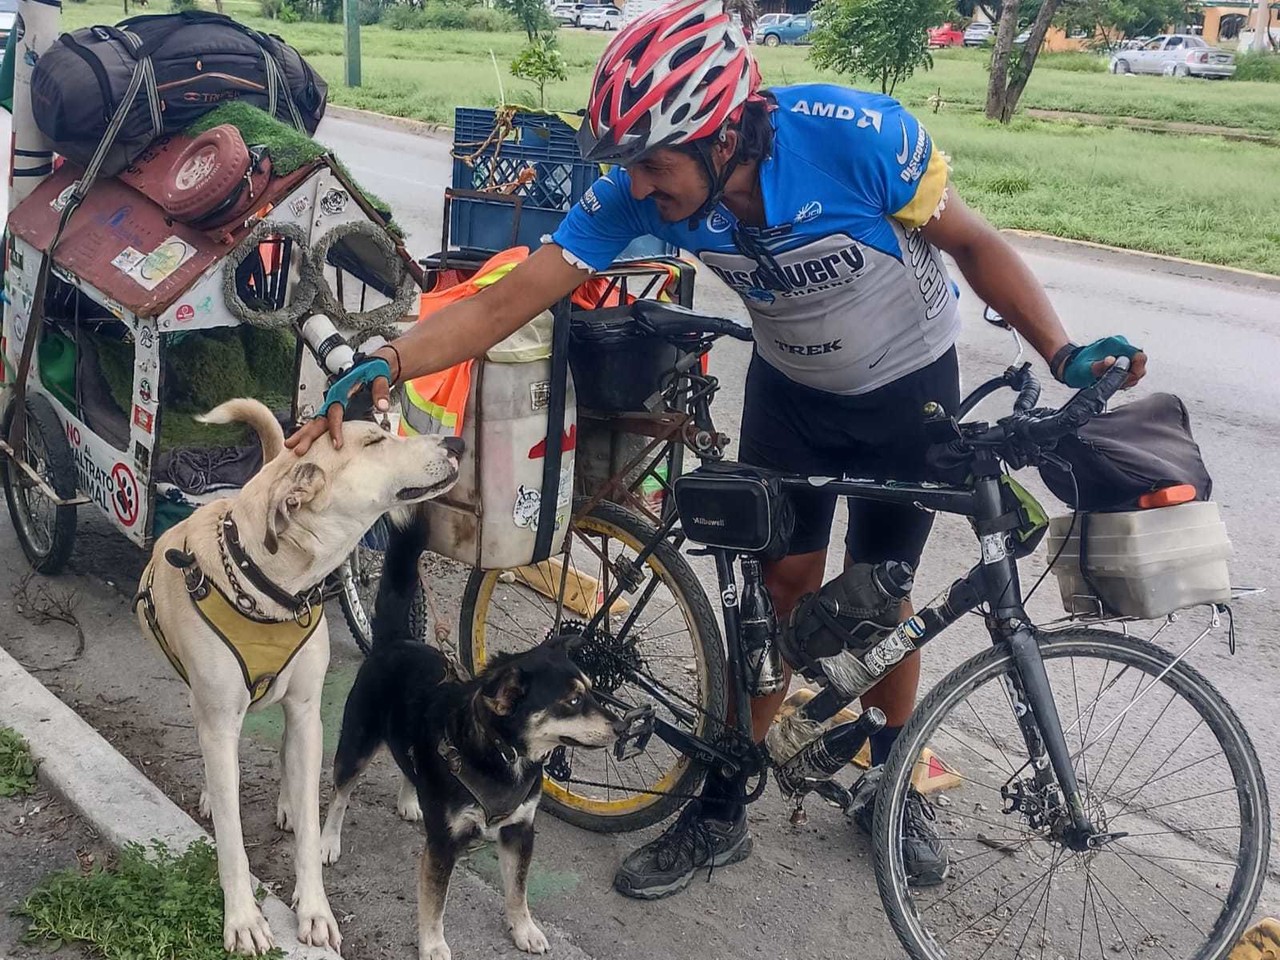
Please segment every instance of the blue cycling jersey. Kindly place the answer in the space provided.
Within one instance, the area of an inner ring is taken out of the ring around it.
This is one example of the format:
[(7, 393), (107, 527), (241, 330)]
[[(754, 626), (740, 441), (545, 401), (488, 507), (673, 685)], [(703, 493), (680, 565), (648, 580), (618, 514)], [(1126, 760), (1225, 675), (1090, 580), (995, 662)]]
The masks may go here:
[(686, 220), (665, 223), (651, 199), (635, 200), (627, 170), (618, 168), (596, 181), (550, 238), (573, 259), (597, 270), (606, 268), (635, 237), (651, 234), (694, 254), (742, 297), (751, 316), (760, 355), (793, 381), (834, 394), (862, 394), (924, 367), (949, 350), (959, 333), (959, 317), (952, 287), (940, 254), (918, 230), (943, 209), (949, 169), (946, 159), (917, 120), (891, 98), (834, 85), (808, 84), (772, 89), (774, 145), (759, 174), (767, 223), (762, 228), (739, 223), (723, 203), (693, 229)]

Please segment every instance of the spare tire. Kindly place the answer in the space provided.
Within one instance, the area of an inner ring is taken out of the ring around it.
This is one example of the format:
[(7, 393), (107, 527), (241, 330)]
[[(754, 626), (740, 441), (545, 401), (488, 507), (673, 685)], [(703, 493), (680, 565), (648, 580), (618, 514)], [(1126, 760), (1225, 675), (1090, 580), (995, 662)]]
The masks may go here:
[(185, 222), (197, 221), (213, 212), (238, 190), (248, 170), (250, 162), (249, 152), (239, 131), (228, 123), (213, 128), (195, 138), (179, 155), (165, 175), (161, 192), (160, 203), (164, 210), (176, 219)]

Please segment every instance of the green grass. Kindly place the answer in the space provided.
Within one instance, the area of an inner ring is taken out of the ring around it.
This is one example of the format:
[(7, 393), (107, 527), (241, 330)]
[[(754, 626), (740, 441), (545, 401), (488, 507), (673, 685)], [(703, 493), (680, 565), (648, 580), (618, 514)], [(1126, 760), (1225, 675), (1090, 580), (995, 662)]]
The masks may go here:
[(12, 729), (0, 726), (0, 797), (24, 796), (34, 790), (36, 783), (36, 764), (25, 741)]
[[(222, 949), (223, 899), (217, 876), (216, 851), (208, 841), (201, 840), (179, 856), (157, 841), (149, 849), (136, 844), (124, 848), (114, 869), (83, 873), (72, 870), (51, 874), (31, 893), (18, 912), (30, 921), (26, 940), (54, 950), (68, 941), (89, 944), (94, 954), (110, 960), (159, 960), (176, 957), (185, 960), (225, 960), (229, 955)], [(276, 949), (265, 956), (283, 958), (283, 951)]]

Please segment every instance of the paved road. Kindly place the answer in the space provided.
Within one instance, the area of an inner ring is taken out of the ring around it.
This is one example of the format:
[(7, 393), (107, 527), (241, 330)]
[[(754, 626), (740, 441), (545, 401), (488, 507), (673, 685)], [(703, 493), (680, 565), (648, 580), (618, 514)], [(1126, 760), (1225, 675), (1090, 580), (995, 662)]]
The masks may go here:
[[(607, 888), (614, 866), (639, 837), (588, 835), (544, 816), (539, 822), (538, 883), (533, 912), (566, 932), (588, 954), (601, 957), (791, 957), (900, 956), (876, 896), (866, 841), (835, 813), (811, 803), (809, 827), (791, 828), (782, 802), (772, 796), (751, 810), (757, 855), (674, 898), (654, 905), (624, 901)], [(1237, 286), (1186, 279), (1100, 256), (1026, 253), (1078, 339), (1123, 331), (1152, 354), (1148, 389), (1172, 390), (1187, 400), (1236, 546), (1235, 577), (1239, 582), (1272, 587), (1277, 579), (1277, 525), (1273, 515), (1280, 455), (1272, 440), (1280, 429), (1280, 380), (1272, 370), (1280, 349), (1273, 295)], [(138, 643), (121, 595), (133, 589), (122, 572), (138, 566), (133, 550), (89, 520), (82, 554), (62, 586), (80, 591), (82, 621), (95, 623), (85, 661), (48, 675), (133, 757), (171, 758), (194, 745), (172, 730), (187, 721), (180, 687), (154, 661), (137, 671)], [(384, 766), (373, 775), (366, 808), (353, 816), (354, 853), (328, 875), (339, 915), (348, 912), (368, 955), (403, 956), (412, 920), (409, 852), (419, 844), (413, 830), (385, 812), (393, 782)], [(335, 148), (359, 180), (391, 202), (415, 252), (431, 254), (439, 248), (439, 198), (449, 175), (447, 143), (329, 118), (318, 135)], [(1280, 599), (1274, 591), (1239, 607), (1240, 650), (1230, 658), (1224, 639), (1210, 638), (1191, 657), (1228, 695), (1253, 734), (1271, 781), (1280, 784), (1280, 746), (1269, 734), (1280, 687), (1280, 646), (1273, 635)], [(929, 596), (972, 563), (974, 544), (965, 524), (942, 518), (925, 559), (920, 593)], [(969, 386), (1002, 368), (1012, 355), (1011, 340), (980, 322), (975, 298), (966, 294), (962, 362)], [(2, 603), (0, 639), (27, 663), (51, 666), (66, 656), (66, 638), (33, 628)], [(453, 945), (459, 956), (491, 956), (504, 949), (499, 918), (475, 917), (476, 907), (460, 897), (449, 908), (465, 935)], [(747, 351), (725, 343), (712, 356), (725, 391), (717, 404), (725, 431), (735, 436)], [(926, 655), (927, 684), (987, 641), (966, 620)], [(741, 315), (740, 308), (705, 273), (699, 280), (699, 307)], [(170, 763), (180, 801), (191, 805), (192, 753)], [(1034, 600), (1033, 611), (1049, 618), (1057, 613), (1052, 581)], [(7, 599), (22, 564), (9, 562), (0, 572), (0, 597)], [(350, 680), (354, 651), (339, 642), (334, 669)], [(479, 855), (470, 866), (490, 884), (496, 880), (492, 863)], [(0, 555), (17, 556), (11, 530), (0, 523)], [(1174, 628), (1171, 643), (1194, 635), (1188, 623)], [(112, 706), (132, 697), (150, 705), (147, 710)], [(1280, 894), (1273, 883), (1264, 904), (1274, 913)], [(247, 826), (271, 834), (268, 815)], [(1023, 575), (1038, 575), (1042, 560), (1027, 561)], [(1048, 399), (1066, 396), (1050, 388)]]

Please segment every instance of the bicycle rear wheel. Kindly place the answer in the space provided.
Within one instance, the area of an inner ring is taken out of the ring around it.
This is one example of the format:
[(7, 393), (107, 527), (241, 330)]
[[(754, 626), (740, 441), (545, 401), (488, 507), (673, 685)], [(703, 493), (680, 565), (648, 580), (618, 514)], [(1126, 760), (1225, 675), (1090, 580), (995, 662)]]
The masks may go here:
[[(700, 582), (681, 554), (669, 542), (660, 542), (642, 565), (635, 562), (640, 551), (657, 537), (657, 529), (632, 512), (603, 501), (583, 516), (577, 503), (567, 536), (566, 551), (541, 568), (541, 592), (528, 585), (539, 578), (534, 567), (515, 572), (473, 570), (462, 602), (459, 658), (475, 674), (497, 653), (528, 650), (550, 636), (559, 614), (561, 633), (582, 633), (587, 640), (573, 657), (597, 689), (633, 706), (652, 703), (658, 716), (687, 731), (712, 739), (725, 728), (725, 660), (716, 619)], [(673, 813), (700, 784), (703, 766), (654, 737), (642, 755), (619, 763), (609, 751), (568, 750), (565, 756), (573, 772), (568, 783), (545, 777), (543, 804), (555, 817), (596, 832), (630, 831), (653, 825)], [(588, 630), (590, 616), (621, 577), (631, 584), (596, 630)], [(665, 706), (634, 679), (637, 673), (677, 709)], [(562, 573), (566, 605), (559, 601)]]
[[(1038, 789), (1014, 712), (1011, 656), (1001, 648), (987, 651), (961, 665), (924, 699), (900, 736), (885, 769), (874, 822), (875, 864), (880, 893), (894, 930), (914, 959), (1043, 956), (1057, 958), (1224, 958), (1247, 924), (1263, 885), (1270, 840), (1268, 799), (1261, 767), (1247, 733), (1231, 708), (1200, 673), (1153, 643), (1101, 630), (1073, 629), (1041, 636), (1040, 648), (1072, 755), (1086, 812), (1097, 829), (1116, 836), (1083, 853), (1060, 842), (1057, 797)], [(900, 838), (909, 815), (908, 784), (919, 769), (954, 780), (932, 824), (949, 850), (950, 873), (941, 885), (920, 889), (907, 886)], [(921, 752), (928, 745), (951, 762), (950, 773)]]

